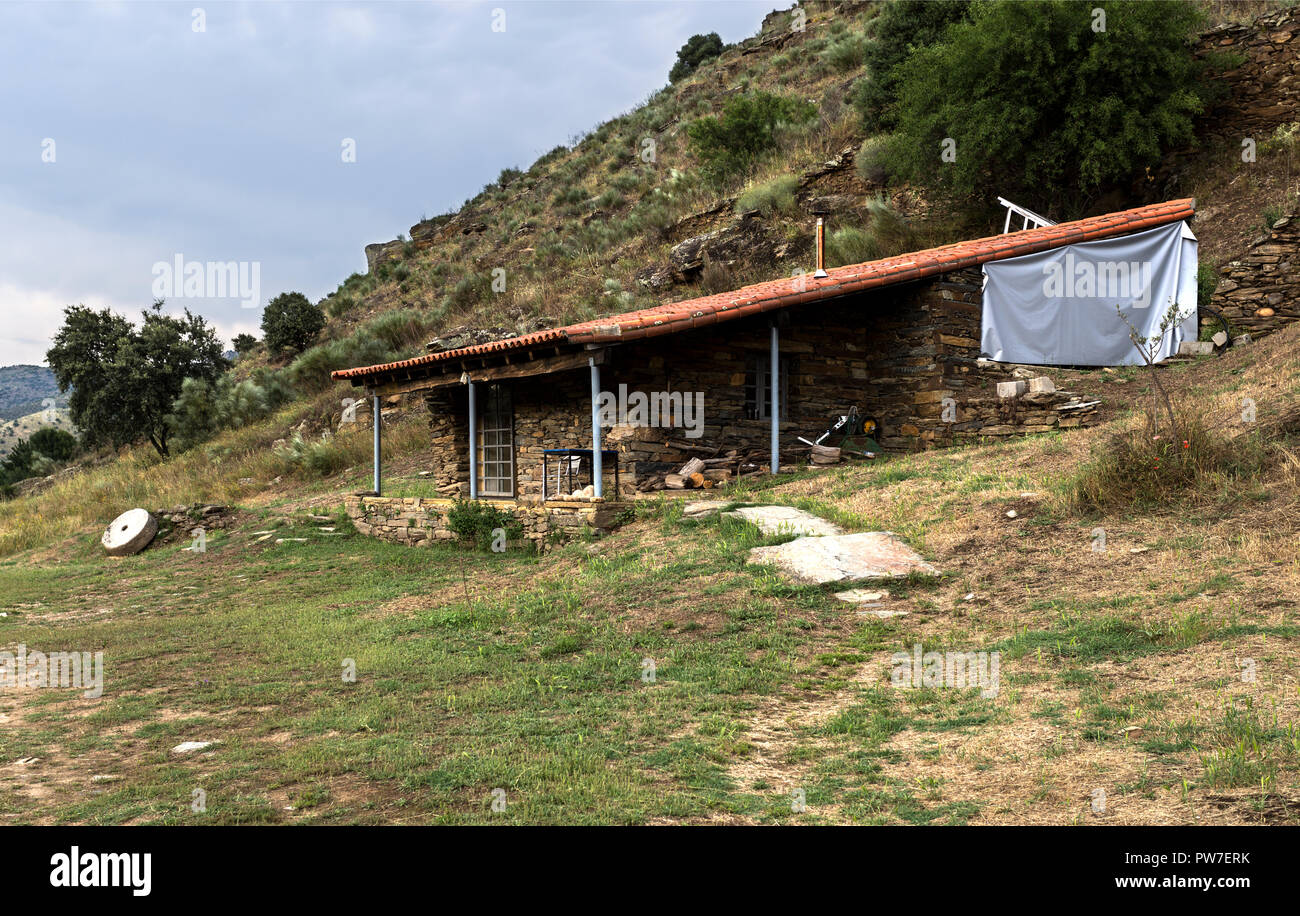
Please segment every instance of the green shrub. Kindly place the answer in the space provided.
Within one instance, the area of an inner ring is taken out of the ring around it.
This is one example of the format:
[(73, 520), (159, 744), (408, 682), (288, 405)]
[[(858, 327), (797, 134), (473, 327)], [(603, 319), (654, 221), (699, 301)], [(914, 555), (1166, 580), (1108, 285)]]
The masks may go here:
[(291, 398), (292, 391), (278, 373), (262, 368), (248, 378), (237, 381), (232, 373), (225, 373), (214, 382), (193, 378), (184, 380), (180, 394), (174, 402), (167, 419), (176, 447), (181, 450), (191, 448), (224, 430), (242, 427), (265, 417)]
[(451, 307), (459, 309), (467, 309), (478, 303), (487, 300), (491, 293), (491, 279), (488, 273), (482, 274), (472, 274), (462, 278), (448, 295), (448, 302)]
[(1218, 271), (1214, 264), (1206, 261), (1201, 261), (1198, 265), (1197, 277), (1198, 301), (1202, 304), (1208, 304), (1211, 300), (1219, 281)]
[(356, 304), (356, 299), (350, 295), (336, 293), (325, 300), (324, 309), (327, 315), (332, 318), (339, 318), (346, 314), (354, 308)]
[(549, 151), (538, 158), (529, 171), (531, 171), (548, 164), (561, 158), (569, 152), (569, 148), (561, 144), (553, 148)]
[(839, 72), (846, 72), (861, 67), (864, 62), (868, 41), (864, 35), (857, 34), (846, 36), (830, 44), (821, 53), (821, 59), (832, 69)]
[(883, 187), (889, 183), (890, 138), (888, 135), (876, 135), (865, 139), (855, 158), (855, 169), (859, 177), (867, 184)]
[(981, 199), (1010, 192), (1037, 206), (1077, 208), (1104, 186), (1130, 181), (1160, 162), (1165, 151), (1193, 140), (1193, 117), (1203, 109), (1201, 66), (1193, 56), (1191, 40), (1204, 16), (1194, 4), (1097, 3), (1108, 15), (1107, 31), (1096, 34), (1076, 3), (1060, 0), (1027, 3), (998, 0), (970, 6), (971, 20), (951, 23), (934, 44), (914, 49), (895, 69), (898, 90), (895, 159), (900, 178), (926, 184), (930, 190)]
[(698, 34), (691, 36), (677, 53), (677, 59), (669, 73), (669, 81), (675, 83), (696, 71), (700, 65), (718, 57), (724, 49), (724, 45), (719, 35), (715, 32), (706, 35)]
[(449, 529), (463, 541), (472, 544), (482, 550), (490, 550), (498, 530), (504, 531), (506, 541), (519, 540), (523, 535), (523, 526), (512, 514), (485, 501), (457, 499), (448, 511), (447, 520)]
[(422, 313), (414, 309), (398, 309), (383, 313), (365, 325), (362, 330), (380, 340), (392, 350), (399, 351), (423, 345), (432, 325)]
[(38, 456), (27, 440), (19, 440), (0, 463), (0, 486), (8, 494), (8, 485), (33, 476), (34, 472), (33, 466)]
[(1300, 145), (1300, 121), (1280, 124), (1272, 136), (1265, 140), (1260, 146), (1260, 151), (1268, 154), (1281, 153), (1288, 155), (1294, 155)]
[(300, 433), (295, 433), (286, 448), (278, 450), (279, 457), (284, 461), (287, 471), (322, 477), (338, 472), (350, 466), (353, 460), (347, 451), (337, 443), (332, 436), (324, 435), (319, 439), (311, 440), (304, 440)]
[(666, 239), (668, 231), (676, 222), (676, 215), (667, 198), (661, 195), (649, 195), (634, 210), (630, 220), (634, 228), (650, 235), (656, 240)]
[(827, 261), (830, 266), (840, 266), (875, 260), (924, 248), (921, 234), (880, 196), (870, 200), (867, 205), (869, 221), (866, 228), (845, 227), (832, 231), (827, 238)]
[(788, 213), (794, 209), (799, 180), (797, 176), (787, 174), (779, 176), (765, 183), (748, 188), (737, 198), (736, 213), (758, 210), (767, 218), (775, 214)]
[(320, 308), (309, 301), (306, 296), (298, 292), (281, 293), (268, 303), (263, 314), (261, 325), (266, 346), (272, 353), (291, 352), (301, 352), (310, 345), (324, 325), (325, 317)]
[(375, 364), (390, 360), (391, 348), (382, 340), (363, 328), (344, 339), (326, 342), (310, 348), (301, 354), (285, 371), (288, 381), (293, 387), (306, 391), (320, 390), (330, 384), (330, 372), (340, 369)]
[(28, 441), (32, 449), (37, 453), (45, 456), (56, 462), (65, 462), (71, 459), (77, 452), (79, 447), (76, 437), (67, 431), (51, 427), (46, 427), (37, 430), (31, 434)]
[(687, 131), (692, 148), (709, 174), (716, 179), (747, 172), (762, 155), (776, 148), (780, 131), (811, 121), (817, 114), (817, 108), (810, 102), (759, 91), (734, 97), (726, 103), (720, 116), (706, 116), (691, 123)]
[(853, 100), (869, 131), (891, 126), (894, 122), (893, 107), (897, 85), (896, 69), (914, 49), (925, 47), (936, 41), (951, 24), (966, 18), (970, 4), (965, 0), (899, 0), (886, 5), (872, 24), (874, 38), (865, 44), (863, 61), (869, 74), (854, 85)]

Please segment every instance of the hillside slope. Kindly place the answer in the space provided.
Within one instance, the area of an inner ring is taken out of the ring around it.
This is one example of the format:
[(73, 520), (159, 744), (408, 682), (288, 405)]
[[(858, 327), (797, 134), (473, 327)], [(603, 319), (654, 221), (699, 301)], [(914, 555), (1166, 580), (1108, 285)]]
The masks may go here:
[[(320, 344), (294, 362), (289, 373), (306, 391), (323, 392), (329, 370), (416, 354), (431, 340), (439, 347), (454, 347), (718, 291), (812, 267), (814, 211), (828, 213), (831, 264), (850, 258), (834, 244), (834, 231), (848, 227), (876, 232), (887, 253), (1000, 232), (1002, 210), (991, 201), (971, 209), (932, 206), (915, 187), (876, 184), (877, 174), (856, 168), (856, 154), (868, 137), (850, 98), (862, 74), (864, 39), (880, 9), (876, 3), (814, 4), (803, 31), (791, 31), (791, 11), (773, 12), (758, 35), (726, 50), (690, 76), (657, 92), (629, 113), (599, 126), (571, 146), (558, 146), (524, 171), (509, 170), (456, 212), (419, 221), (404, 238), (367, 247), (369, 273), (352, 275), (321, 303), (329, 316)], [(1197, 52), (1230, 68), (1215, 77), (1227, 98), (1205, 114), (1195, 146), (1169, 154), (1169, 165), (1128, 191), (1094, 202), (1098, 212), (1176, 196), (1196, 196), (1202, 208), (1196, 224), (1207, 279), (1241, 253), (1267, 223), (1295, 209), (1300, 182), (1296, 153), (1300, 104), (1287, 54), (1300, 46), (1295, 8), (1206, 4), (1214, 16), (1260, 12), (1257, 18), (1207, 31)], [(728, 100), (756, 89), (814, 102), (818, 116), (804, 128), (779, 133), (777, 150), (759, 161), (753, 173), (718, 185), (707, 180), (687, 141), (686, 128), (699, 116), (719, 113)], [(1258, 136), (1258, 160), (1244, 167), (1238, 154), (1243, 130)], [(332, 429), (341, 407), (311, 419), (314, 434)], [(245, 376), (266, 363), (258, 354), (237, 369)], [(877, 197), (898, 215), (882, 220)], [(333, 404), (354, 393), (339, 386)], [(1048, 214), (1063, 219), (1089, 214)]]

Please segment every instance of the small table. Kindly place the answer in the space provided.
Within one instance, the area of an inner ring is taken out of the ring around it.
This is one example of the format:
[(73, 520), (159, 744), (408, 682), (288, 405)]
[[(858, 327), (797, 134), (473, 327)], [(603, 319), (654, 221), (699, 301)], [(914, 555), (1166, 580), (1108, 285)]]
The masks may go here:
[[(553, 456), (560, 459), (556, 466), (556, 488), (557, 494), (561, 492), (561, 472), (565, 472), (569, 493), (573, 488), (573, 471), (576, 457), (580, 473), (583, 459), (587, 462), (588, 467), (592, 466), (594, 449), (567, 448), (543, 449), (542, 497), (544, 502), (548, 497), (547, 482), (549, 456)], [(607, 466), (606, 461), (613, 464), (615, 482), (615, 499), (620, 492), (619, 483), (618, 450), (601, 449), (603, 470)]]

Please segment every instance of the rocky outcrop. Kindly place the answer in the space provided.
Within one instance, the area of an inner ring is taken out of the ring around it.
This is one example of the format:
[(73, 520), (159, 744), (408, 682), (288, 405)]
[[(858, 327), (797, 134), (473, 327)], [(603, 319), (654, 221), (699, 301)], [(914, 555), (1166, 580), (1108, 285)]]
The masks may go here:
[(685, 280), (695, 279), (706, 264), (715, 264), (730, 268), (741, 267), (759, 263), (770, 264), (786, 260), (796, 251), (796, 246), (783, 234), (779, 234), (757, 214), (747, 214), (735, 224), (688, 239), (674, 246), (669, 252), (669, 266), (676, 277)]
[(367, 270), (372, 273), (381, 265), (387, 263), (395, 263), (401, 261), (404, 256), (406, 243), (400, 240), (395, 240), (385, 243), (375, 243), (365, 246), (364, 250), (367, 262)]
[(431, 353), (461, 348), (519, 336), (518, 331), (502, 327), (474, 328), (467, 326), (460, 326), (448, 330), (426, 344), (426, 350)]

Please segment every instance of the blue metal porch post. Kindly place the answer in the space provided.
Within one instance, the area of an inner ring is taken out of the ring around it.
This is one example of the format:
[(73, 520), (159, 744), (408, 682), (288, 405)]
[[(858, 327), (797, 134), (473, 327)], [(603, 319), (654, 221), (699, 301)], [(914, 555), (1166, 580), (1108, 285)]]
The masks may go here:
[(600, 404), (600, 369), (594, 358), (589, 358), (589, 364), (591, 372), (591, 402), (593, 433), (593, 446), (592, 469), (594, 495), (599, 499), (603, 494), (603, 462), (601, 428), (599, 404)]

